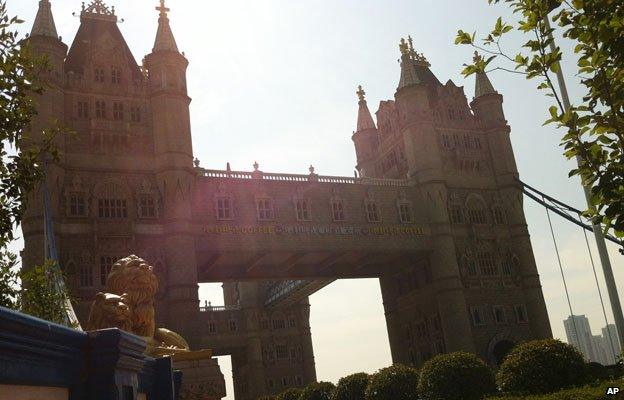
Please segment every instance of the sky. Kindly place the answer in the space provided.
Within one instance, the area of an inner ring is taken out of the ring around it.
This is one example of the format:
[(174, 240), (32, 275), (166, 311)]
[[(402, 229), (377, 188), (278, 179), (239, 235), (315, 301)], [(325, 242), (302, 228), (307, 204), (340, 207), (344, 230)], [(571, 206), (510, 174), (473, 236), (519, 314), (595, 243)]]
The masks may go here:
[[(515, 19), (504, 6), (488, 6), (487, 0), (329, 0), (191, 1), (169, 0), (171, 25), (179, 47), (190, 61), (188, 76), (194, 151), (204, 167), (224, 170), (228, 161), (234, 170), (251, 170), (255, 160), (267, 172), (306, 173), (311, 164), (319, 174), (353, 176), (355, 156), (351, 135), (357, 119), (356, 85), (363, 84), (371, 111), (375, 112), (380, 100), (392, 99), (399, 80), (399, 39), (411, 35), (418, 51), (424, 53), (432, 65), (431, 69), (443, 83), (450, 79), (464, 88), (470, 100), (474, 92), (474, 79), (461, 77), (462, 64), (472, 59), (472, 49), (452, 44), (457, 30), (485, 32), (500, 14), (509, 22)], [(358, 371), (372, 372), (391, 363), (379, 284), (376, 280), (338, 281), (310, 297), (311, 321), (318, 379), (336, 382), (342, 376)], [(522, 180), (577, 208), (584, 209), (584, 199), (578, 178), (567, 178), (575, 163), (564, 160), (559, 143), (562, 132), (541, 125), (548, 116), (549, 99), (535, 89), (537, 83), (498, 70), (489, 75), (495, 87), (504, 96), (506, 116), (512, 128), (512, 141)], [(571, 296), (573, 313), (587, 315), (595, 334), (605, 325), (583, 234), (579, 228), (555, 217), (553, 222)], [(526, 199), (525, 210), (554, 336), (565, 340), (563, 321), (569, 314), (553, 244), (544, 209)], [(138, 63), (151, 50), (157, 26), (156, 0), (106, 0), (125, 21), (119, 25)], [(70, 44), (80, 23), (71, 13), (81, 9), (79, 0), (51, 0), (59, 34)], [(573, 103), (580, 101), (583, 92), (574, 75), (573, 44), (560, 40), (565, 53), (564, 66)], [(8, 10), (26, 21), (19, 31), (28, 32), (36, 12), (37, 0), (8, 0)], [(624, 258), (610, 246), (618, 289), (622, 292), (624, 277)], [(223, 303), (219, 285), (203, 285), (199, 296), (217, 305)], [(219, 360), (230, 390), (227, 399), (233, 399), (229, 358)], [(503, 44), (514, 54), (523, 39), (518, 33)], [(603, 276), (597, 264), (601, 292), (606, 296)], [(18, 240), (14, 246), (17, 250), (23, 245)], [(592, 243), (594, 258), (598, 256)]]

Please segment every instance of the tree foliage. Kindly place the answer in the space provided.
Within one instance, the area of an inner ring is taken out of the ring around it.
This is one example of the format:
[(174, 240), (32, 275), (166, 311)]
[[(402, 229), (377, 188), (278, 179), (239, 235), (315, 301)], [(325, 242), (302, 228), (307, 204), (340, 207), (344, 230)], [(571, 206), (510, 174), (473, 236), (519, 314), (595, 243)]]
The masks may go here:
[(427, 400), (443, 399), (448, 400), (480, 400), (486, 395), (494, 393), (496, 389), (495, 376), (491, 369), (480, 359), (474, 354), (462, 352), (439, 355), (428, 361), (422, 366), (418, 388), (421, 398)]
[(55, 262), (49, 261), (40, 266), (27, 270), (17, 271), (17, 261), (15, 255), (5, 252), (1, 257), (5, 257), (5, 262), (0, 262), (0, 306), (10, 308), (55, 323), (64, 324), (71, 298), (67, 289), (60, 289), (54, 283), (64, 279), (63, 273)]
[(330, 400), (334, 390), (335, 390), (335, 386), (329, 382), (314, 382), (306, 386), (302, 391), (298, 399), (301, 400)]
[[(554, 100), (546, 124), (554, 124), (565, 130), (561, 144), (568, 159), (576, 158), (580, 166), (570, 172), (570, 176), (580, 176), (584, 184), (591, 188), (591, 208), (586, 211), (587, 216), (592, 217), (596, 223), (603, 223), (606, 229), (612, 228), (617, 236), (624, 237), (624, 3), (620, 0), (488, 0), (489, 4), (500, 3), (508, 5), (519, 18), (518, 23), (508, 24), (499, 17), (492, 30), (481, 40), (476, 40), (476, 33), (471, 34), (463, 30), (458, 31), (456, 44), (471, 45), (486, 54), (487, 58), (476, 58), (474, 63), (466, 65), (463, 74), (467, 76), (496, 65), (495, 69), (500, 69), (520, 74), (538, 81), (538, 87)], [(578, 60), (577, 75), (585, 92), (579, 102), (567, 110), (565, 97), (556, 85), (554, 76), (560, 71), (561, 49), (555, 45), (552, 36), (555, 29), (550, 26), (555, 26), (565, 38), (575, 42), (574, 52)], [(504, 49), (502, 39), (513, 31), (519, 31), (528, 38), (520, 51), (511, 53)]]
[(275, 397), (276, 400), (298, 400), (302, 392), (302, 389), (296, 388), (289, 388)]
[(518, 345), (510, 352), (503, 362), (497, 374), (497, 383), (502, 392), (522, 395), (551, 393), (561, 389), (585, 383), (587, 376), (587, 369), (582, 355), (572, 346), (553, 339), (537, 340)]
[(417, 389), (419, 377), (418, 371), (410, 367), (398, 364), (394, 365), (380, 370), (372, 376), (366, 390), (365, 397), (366, 400), (417, 400), (418, 396)]
[(44, 154), (57, 157), (52, 142), (59, 129), (51, 128), (42, 132), (42, 141), (36, 144), (31, 142), (24, 146), (26, 135), (32, 120), (37, 115), (35, 97), (43, 93), (46, 84), (43, 78), (49, 69), (48, 64), (45, 58), (33, 56), (27, 45), (20, 41), (15, 30), (16, 25), (23, 22), (16, 17), (9, 17), (6, 8), (6, 1), (2, 0), (0, 4), (0, 248), (5, 248), (9, 241), (14, 239), (14, 228), (20, 223), (22, 214), (25, 207), (28, 195), (43, 176), (41, 157)]
[(18, 309), (19, 291), (19, 282), (17, 270), (18, 268), (17, 256), (16, 255), (6, 251), (0, 251), (0, 306), (2, 307), (14, 309)]
[(365, 395), (366, 389), (370, 380), (370, 376), (366, 373), (357, 373), (341, 378), (338, 382), (332, 400), (363, 400)]

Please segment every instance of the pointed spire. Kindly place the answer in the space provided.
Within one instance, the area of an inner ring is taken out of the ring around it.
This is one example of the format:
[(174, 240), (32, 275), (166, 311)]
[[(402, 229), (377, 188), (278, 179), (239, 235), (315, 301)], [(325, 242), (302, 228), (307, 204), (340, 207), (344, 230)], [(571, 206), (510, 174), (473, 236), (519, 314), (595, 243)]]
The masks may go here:
[(357, 126), (357, 132), (363, 131), (369, 129), (376, 129), (374, 121), (368, 108), (365, 98), (366, 93), (360, 84), (356, 93), (359, 99), (359, 108)]
[[(497, 92), (494, 88), (490, 80), (485, 72), (477, 72), (476, 76), (475, 99), (485, 95), (490, 94), (497, 94)], [(475, 50), (473, 61), (477, 64), (483, 61), (483, 57)]]
[(397, 90), (401, 89), (405, 87), (422, 83), (440, 83), (431, 72), (429, 69), (430, 65), (425, 56), (421, 53), (416, 52), (413, 45), (413, 39), (409, 35), (407, 41), (402, 37), (399, 47), (401, 52), (401, 58), (400, 62), (401, 66), (401, 77)]
[(58, 39), (58, 36), (49, 0), (39, 0), (39, 8), (30, 35), (33, 36), (37, 35), (46, 36)]
[(175, 39), (170, 26), (167, 13), (171, 10), (165, 6), (165, 0), (160, 0), (160, 6), (155, 9), (160, 12), (158, 24), (158, 29), (154, 46), (153, 52), (164, 51), (168, 51), (179, 52)]

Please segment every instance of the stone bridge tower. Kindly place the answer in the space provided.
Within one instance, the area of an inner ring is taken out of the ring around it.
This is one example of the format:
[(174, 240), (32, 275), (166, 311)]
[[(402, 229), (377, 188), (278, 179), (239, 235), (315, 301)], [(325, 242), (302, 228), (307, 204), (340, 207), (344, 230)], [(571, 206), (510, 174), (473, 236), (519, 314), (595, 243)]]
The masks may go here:
[[(496, 92), (485, 72), (477, 74), (475, 97), (469, 106), (464, 91), (449, 80), (444, 86), (431, 71), (425, 57), (415, 51), (410, 37), (401, 41), (401, 75), (394, 101), (382, 101), (377, 111), (377, 129), (368, 110), (362, 88), (357, 92), (360, 99), (357, 132), (353, 135), (360, 174), (377, 178), (395, 178), (405, 176), (416, 186), (434, 228), (430, 257), (425, 263), (380, 278), (393, 361), (418, 365), (436, 353), (462, 350), (476, 352), (496, 364), (506, 351), (524, 335), (543, 338), (552, 336), (524, 215), (516, 165), (510, 139), (510, 129), (503, 112), (503, 97)], [(496, 335), (492, 337), (492, 325), (499, 327)]]
[[(37, 133), (57, 119), (76, 134), (58, 139), (61, 160), (48, 166), (48, 179), (58, 255), (74, 292), (81, 300), (76, 309), (79, 319), (86, 320), (91, 299), (105, 286), (106, 277), (116, 259), (133, 253), (151, 262), (160, 281), (156, 307), (158, 323), (184, 334), (194, 348), (213, 348), (216, 355), (232, 355), (236, 400), (250, 400), (317, 380), (310, 328), (308, 296), (339, 278), (379, 278), (393, 361), (418, 366), (436, 354), (458, 350), (471, 351), (495, 364), (518, 341), (551, 336), (550, 328), (526, 224), (508, 126), (502, 108), (502, 98), (485, 74), (478, 74), (475, 97), (469, 104), (462, 88), (449, 81), (443, 85), (433, 73), (425, 57), (414, 50), (411, 39), (401, 41), (401, 75), (394, 99), (381, 102), (373, 120), (363, 89), (359, 87), (357, 129), (353, 134), (359, 177), (319, 176), (311, 166), (309, 175), (264, 173), (256, 163), (253, 171), (208, 170), (193, 161), (186, 68), (189, 62), (177, 47), (162, 0), (154, 47), (139, 67), (120, 31), (114, 9), (97, 0), (82, 7), (79, 29), (69, 49), (58, 37), (48, 0), (40, 0), (37, 17), (28, 41), (36, 53), (48, 55), (52, 69), (48, 77), (52, 89), (37, 99), (39, 112), (28, 141), (41, 140)], [(25, 241), (23, 264), (26, 269), (43, 261), (43, 209), (40, 190), (34, 193), (22, 224)], [(223, 282), (225, 306), (199, 305), (198, 286), (202, 282)]]

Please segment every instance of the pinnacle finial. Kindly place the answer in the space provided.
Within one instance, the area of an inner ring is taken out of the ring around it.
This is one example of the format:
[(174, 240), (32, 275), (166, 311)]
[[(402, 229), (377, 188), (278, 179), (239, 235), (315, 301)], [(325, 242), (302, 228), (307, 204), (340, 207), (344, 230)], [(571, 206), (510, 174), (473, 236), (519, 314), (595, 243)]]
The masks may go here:
[(155, 8), (156, 10), (160, 12), (160, 16), (163, 17), (167, 17), (167, 13), (171, 10), (165, 6), (165, 0), (160, 0), (160, 6)]
[(358, 91), (355, 93), (357, 94), (360, 101), (365, 101), (365, 97), (366, 93), (363, 89), (361, 85), (358, 86)]
[(409, 47), (410, 52), (414, 52), (413, 40), (411, 36), (412, 35), (408, 35), (408, 39)]
[(409, 52), (409, 46), (405, 39), (403, 38), (402, 37), (400, 43), (399, 47), (402, 55), (407, 55)]

